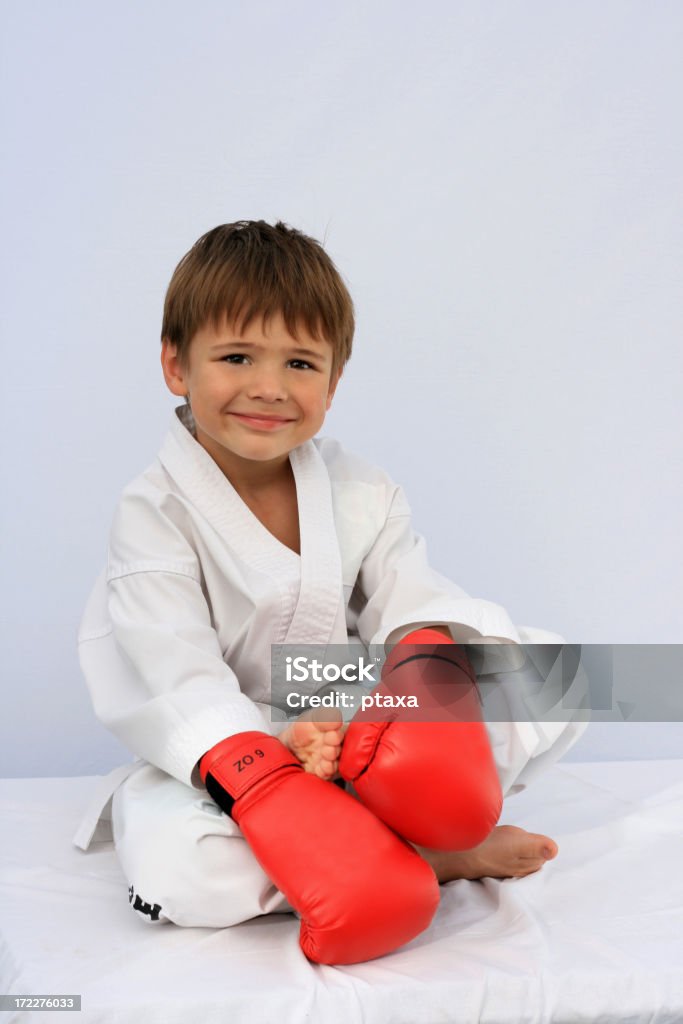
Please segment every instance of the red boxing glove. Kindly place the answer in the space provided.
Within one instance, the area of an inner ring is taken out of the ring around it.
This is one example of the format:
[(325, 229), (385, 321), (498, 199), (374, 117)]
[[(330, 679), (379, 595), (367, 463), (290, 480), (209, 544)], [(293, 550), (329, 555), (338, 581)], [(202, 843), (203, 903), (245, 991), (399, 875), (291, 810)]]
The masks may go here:
[(345, 791), (305, 771), (296, 757), (277, 738), (254, 730), (229, 737), (212, 748), (200, 761), (200, 774), (214, 800), (235, 820), (263, 870), (301, 917), (299, 945), (310, 961), (328, 964), (350, 964), (385, 955), (412, 939), (428, 927), (439, 903), (439, 886), (432, 868), (416, 851)]
[[(408, 635), (394, 647), (386, 661), (380, 682), (371, 695), (378, 701), (374, 710), (358, 712), (347, 729), (338, 768), (344, 779), (352, 783), (361, 801), (392, 829), (411, 842), (431, 849), (464, 850), (477, 846), (489, 835), (499, 818), (502, 806), (502, 794), (476, 687), (476, 679), (463, 648), (433, 629), (420, 629)], [(394, 702), (404, 696), (408, 710), (381, 710), (383, 699)], [(409, 694), (417, 699), (419, 709), (410, 711)]]

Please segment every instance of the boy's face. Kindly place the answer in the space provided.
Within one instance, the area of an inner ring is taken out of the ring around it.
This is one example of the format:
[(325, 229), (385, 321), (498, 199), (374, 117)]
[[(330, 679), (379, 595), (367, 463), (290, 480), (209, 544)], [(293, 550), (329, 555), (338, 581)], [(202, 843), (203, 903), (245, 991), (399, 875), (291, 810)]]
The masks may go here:
[(267, 330), (263, 321), (257, 318), (240, 334), (235, 327), (224, 323), (217, 329), (210, 323), (198, 331), (190, 344), (188, 366), (180, 366), (174, 347), (164, 338), (161, 359), (167, 386), (176, 395), (188, 395), (197, 431), (197, 439), (229, 477), (249, 471), (249, 463), (285, 464), (290, 451), (311, 438), (318, 432), (330, 407), (338, 379), (331, 379), (333, 349), (329, 342), (315, 340), (300, 326), (298, 341), (288, 333), (282, 316), (279, 312), (270, 319)]

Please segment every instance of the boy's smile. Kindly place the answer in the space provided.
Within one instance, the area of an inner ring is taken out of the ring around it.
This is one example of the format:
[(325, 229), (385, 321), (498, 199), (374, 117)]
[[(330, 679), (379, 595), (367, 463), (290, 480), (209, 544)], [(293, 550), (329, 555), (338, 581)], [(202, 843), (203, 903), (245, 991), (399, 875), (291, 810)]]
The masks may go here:
[(188, 395), (196, 428), (197, 439), (232, 482), (256, 485), (274, 483), (288, 465), (289, 452), (314, 436), (319, 430), (330, 407), (338, 379), (331, 380), (333, 350), (329, 342), (316, 340), (301, 326), (297, 327), (298, 339), (289, 335), (281, 313), (272, 316), (266, 329), (263, 319), (255, 318), (243, 332), (224, 322), (218, 329), (212, 324), (204, 325), (192, 339), (186, 365), (180, 365), (174, 345), (163, 339), (161, 360), (167, 385), (174, 395)]
[(259, 429), (272, 430), (280, 428), (293, 421), (291, 418), (284, 418), (266, 415), (246, 414), (234, 412), (228, 414), (233, 416), (239, 421), (255, 429)]

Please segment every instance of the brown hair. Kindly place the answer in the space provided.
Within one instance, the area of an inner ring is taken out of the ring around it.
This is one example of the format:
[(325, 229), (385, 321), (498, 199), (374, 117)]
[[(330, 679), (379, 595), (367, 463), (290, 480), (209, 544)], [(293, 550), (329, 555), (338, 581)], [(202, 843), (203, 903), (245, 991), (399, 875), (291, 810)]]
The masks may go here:
[(224, 317), (244, 330), (255, 316), (262, 316), (266, 323), (273, 314), (280, 312), (291, 335), (296, 338), (297, 323), (302, 323), (313, 338), (330, 342), (333, 349), (332, 374), (340, 372), (350, 357), (355, 324), (352, 299), (335, 265), (319, 243), (301, 232), (279, 221), (273, 227), (264, 221), (244, 221), (217, 226), (201, 237), (181, 260), (175, 269), (166, 294), (163, 313), (162, 336), (174, 344), (181, 362), (186, 364), (191, 341), (197, 331), (210, 321), (218, 326)]

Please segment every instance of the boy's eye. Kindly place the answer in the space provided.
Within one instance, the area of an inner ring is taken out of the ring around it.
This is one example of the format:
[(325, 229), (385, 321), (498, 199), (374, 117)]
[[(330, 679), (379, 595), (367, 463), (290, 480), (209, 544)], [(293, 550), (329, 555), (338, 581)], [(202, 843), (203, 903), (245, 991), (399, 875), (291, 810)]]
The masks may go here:
[[(220, 357), (220, 361), (231, 363), (235, 365), (242, 365), (242, 362), (248, 358), (246, 355), (239, 353), (229, 353)], [(288, 362), (295, 368), (300, 369), (314, 370), (316, 368), (307, 361), (298, 359), (293, 359)]]

